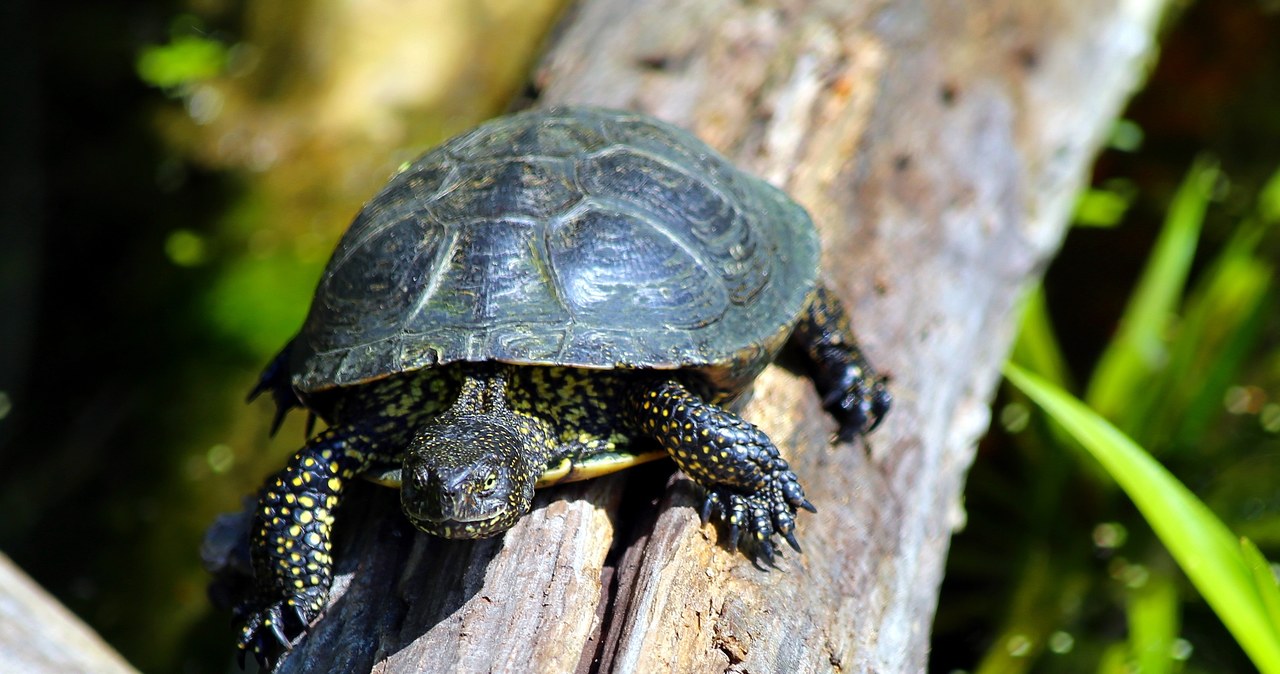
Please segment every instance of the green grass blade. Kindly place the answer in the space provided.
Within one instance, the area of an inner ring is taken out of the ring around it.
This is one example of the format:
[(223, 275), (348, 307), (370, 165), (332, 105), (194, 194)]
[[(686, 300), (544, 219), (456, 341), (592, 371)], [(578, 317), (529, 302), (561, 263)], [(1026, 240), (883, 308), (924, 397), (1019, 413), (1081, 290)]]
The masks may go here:
[(1085, 398), (1089, 405), (1107, 418), (1117, 420), (1123, 428), (1129, 425), (1122, 415), (1134, 392), (1146, 385), (1150, 374), (1160, 366), (1165, 356), (1163, 338), (1169, 321), (1180, 301), (1193, 258), (1213, 185), (1218, 175), (1216, 165), (1201, 159), (1195, 163), (1175, 195), (1161, 233), (1150, 258), (1129, 301), (1115, 337), (1104, 352), (1088, 385)]
[(1011, 360), (1059, 386), (1070, 391), (1072, 387), (1067, 368), (1048, 311), (1043, 287), (1038, 285), (1025, 296), (1020, 329), (1013, 350)]
[(1256, 220), (1246, 220), (1237, 227), (1232, 237), (1204, 272), (1185, 302), (1181, 320), (1169, 346), (1167, 365), (1158, 372), (1143, 391), (1137, 392), (1127, 414), (1131, 421), (1127, 428), (1134, 438), (1152, 447), (1175, 449), (1200, 446), (1213, 421), (1221, 415), (1223, 397), (1228, 387), (1236, 382), (1241, 368), (1253, 348), (1268, 312), (1268, 303), (1272, 272), (1271, 264), (1258, 259), (1255, 251), (1267, 229)]
[(1219, 273), (1211, 274), (1202, 294), (1198, 293), (1188, 305), (1187, 319), (1171, 347), (1170, 375), (1198, 383), (1194, 386), (1170, 384), (1162, 389), (1171, 400), (1146, 426), (1151, 430), (1175, 431), (1178, 446), (1200, 446), (1222, 409), (1222, 400), (1228, 388), (1236, 382), (1244, 365), (1254, 348), (1268, 314), (1272, 271), (1269, 266), (1250, 258), (1228, 260)]
[(1102, 464), (1133, 502), (1205, 600), (1209, 604), (1261, 672), (1280, 674), (1280, 628), (1273, 620), (1251, 565), (1246, 560), (1236, 537), (1193, 494), (1139, 446), (1083, 403), (1042, 379), (1010, 363), (1005, 372), (1009, 380), (1067, 430)]
[(1242, 538), (1240, 542), (1242, 553), (1252, 572), (1260, 592), (1260, 598), (1271, 620), (1273, 625), (1280, 625), (1280, 585), (1277, 581), (1276, 574), (1272, 566), (1253, 542), (1246, 538)]
[(1178, 635), (1180, 604), (1174, 580), (1168, 574), (1154, 573), (1143, 587), (1130, 593), (1130, 600), (1127, 608), (1129, 631), (1130, 651), (1139, 671), (1143, 674), (1170, 674), (1174, 671), (1173, 644)]
[(1112, 190), (1091, 188), (1085, 190), (1078, 199), (1072, 225), (1083, 227), (1108, 228), (1117, 226), (1123, 218), (1132, 201), (1132, 194)]
[(1280, 171), (1276, 171), (1270, 178), (1263, 187), (1258, 198), (1258, 212), (1263, 221), (1269, 224), (1280, 222)]
[(1099, 666), (1096, 674), (1133, 674), (1129, 661), (1129, 651), (1125, 643), (1114, 643), (1103, 651), (1099, 661)]
[(974, 674), (1020, 674), (1029, 671), (1054, 626), (1055, 612), (1043, 610), (1044, 602), (1055, 596), (1053, 561), (1043, 548), (1031, 550), (1018, 582), (1007, 623), (996, 636), (991, 646), (974, 670)]

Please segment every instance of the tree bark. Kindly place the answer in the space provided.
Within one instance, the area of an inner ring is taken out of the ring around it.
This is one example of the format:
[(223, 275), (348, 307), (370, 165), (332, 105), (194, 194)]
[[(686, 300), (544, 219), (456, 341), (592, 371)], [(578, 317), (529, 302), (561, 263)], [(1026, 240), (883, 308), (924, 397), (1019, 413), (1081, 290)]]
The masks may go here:
[(1036, 279), (1062, 236), (1077, 192), (1115, 117), (1152, 56), (1162, 0), (1082, 0), (866, 1), (597, 0), (579, 3), (565, 20), (535, 76), (536, 104), (587, 103), (644, 111), (690, 129), (746, 168), (784, 188), (811, 210), (822, 234), (826, 276), (848, 304), (866, 352), (891, 378), (896, 407), (865, 445), (830, 445), (833, 427), (806, 381), (781, 366), (766, 370), (745, 413), (779, 444), (820, 512), (801, 516), (797, 534), (806, 553), (785, 555), (771, 572), (716, 543), (723, 531), (699, 524), (696, 492), (687, 480), (654, 466), (540, 493), (532, 513), (500, 539), (472, 542), (441, 541), (412, 531), (388, 489), (361, 488), (341, 515), (337, 586), (325, 615), (280, 666), (279, 671), (480, 672), (708, 672), (923, 671), (950, 534), (965, 521), (960, 491), (977, 442), (989, 423), (989, 402), (1014, 331), (1019, 292)]

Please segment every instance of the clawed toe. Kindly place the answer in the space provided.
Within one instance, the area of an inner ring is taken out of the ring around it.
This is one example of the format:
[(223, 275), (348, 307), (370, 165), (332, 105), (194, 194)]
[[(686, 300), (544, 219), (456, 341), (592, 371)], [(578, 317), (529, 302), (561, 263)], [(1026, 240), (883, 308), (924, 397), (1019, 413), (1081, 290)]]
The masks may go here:
[(784, 538), (791, 548), (797, 552), (803, 554), (803, 551), (797, 541), (793, 532), (789, 531), (782, 534)]
[(773, 537), (778, 534), (794, 551), (802, 552), (794, 533), (796, 511), (800, 508), (813, 511), (813, 507), (803, 496), (803, 492), (797, 484), (785, 485), (776, 485), (757, 494), (745, 495), (723, 489), (708, 489), (701, 511), (702, 520), (704, 524), (714, 515), (726, 524), (725, 546), (734, 551), (744, 547), (743, 540), (749, 541), (746, 546), (749, 556), (770, 566), (776, 566), (777, 549)]
[[(303, 604), (297, 601), (282, 600), (255, 611), (243, 611), (249, 616), (245, 621), (238, 642), (237, 662), (243, 670), (247, 652), (252, 654), (263, 670), (270, 670), (283, 654), (291, 648), (294, 639), (306, 633), (311, 621), (315, 616), (309, 615)], [(286, 615), (293, 624), (286, 626)]]
[(824, 395), (823, 406), (837, 421), (839, 425), (837, 439), (842, 442), (849, 442), (860, 436), (871, 432), (878, 426), (892, 404), (892, 398), (882, 377), (869, 381), (851, 378)]

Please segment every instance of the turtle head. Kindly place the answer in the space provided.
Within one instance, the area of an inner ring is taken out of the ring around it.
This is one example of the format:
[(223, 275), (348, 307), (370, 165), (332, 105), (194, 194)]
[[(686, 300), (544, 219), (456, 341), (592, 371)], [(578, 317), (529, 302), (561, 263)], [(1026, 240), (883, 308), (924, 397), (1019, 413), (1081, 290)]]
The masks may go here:
[(521, 435), (504, 417), (466, 416), (433, 424), (416, 435), (405, 452), (402, 474), (402, 509), (414, 525), (425, 532), (447, 538), (478, 538), (491, 536), (507, 530), (530, 509), (540, 466), (534, 466)]

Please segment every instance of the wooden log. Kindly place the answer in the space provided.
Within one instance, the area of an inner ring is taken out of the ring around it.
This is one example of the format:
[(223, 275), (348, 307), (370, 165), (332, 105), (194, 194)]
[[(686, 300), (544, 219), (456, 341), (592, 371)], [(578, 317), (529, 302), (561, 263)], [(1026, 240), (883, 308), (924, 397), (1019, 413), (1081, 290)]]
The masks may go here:
[(1112, 122), (1152, 56), (1161, 0), (974, 0), (970, 2), (771, 0), (747, 3), (724, 0), (595, 0), (579, 3), (565, 20), (536, 75), (537, 105), (582, 101), (647, 112), (690, 129), (745, 167), (782, 186), (811, 210), (823, 236), (825, 272), (850, 306), (856, 328), (873, 362), (892, 375), (895, 408), (865, 446), (828, 444), (833, 427), (806, 381), (782, 367), (767, 370), (745, 414), (779, 443), (820, 512), (801, 516), (798, 533), (805, 555), (787, 554), (771, 572), (716, 544), (720, 531), (698, 523), (696, 495), (689, 482), (652, 468), (542, 492), (531, 514), (498, 540), (446, 542), (413, 532), (388, 490), (361, 488), (341, 514), (338, 583), (326, 613), (278, 671), (501, 672), (922, 671), (950, 534), (965, 521), (960, 492), (975, 444), (988, 425), (990, 398), (1012, 338), (1019, 292), (1037, 278), (1063, 234), (1073, 201)]
[(0, 672), (21, 672), (25, 674), (62, 674), (68, 672), (92, 672), (104, 674), (124, 674), (137, 672), (91, 629), (17, 567), (7, 556), (0, 554)]

